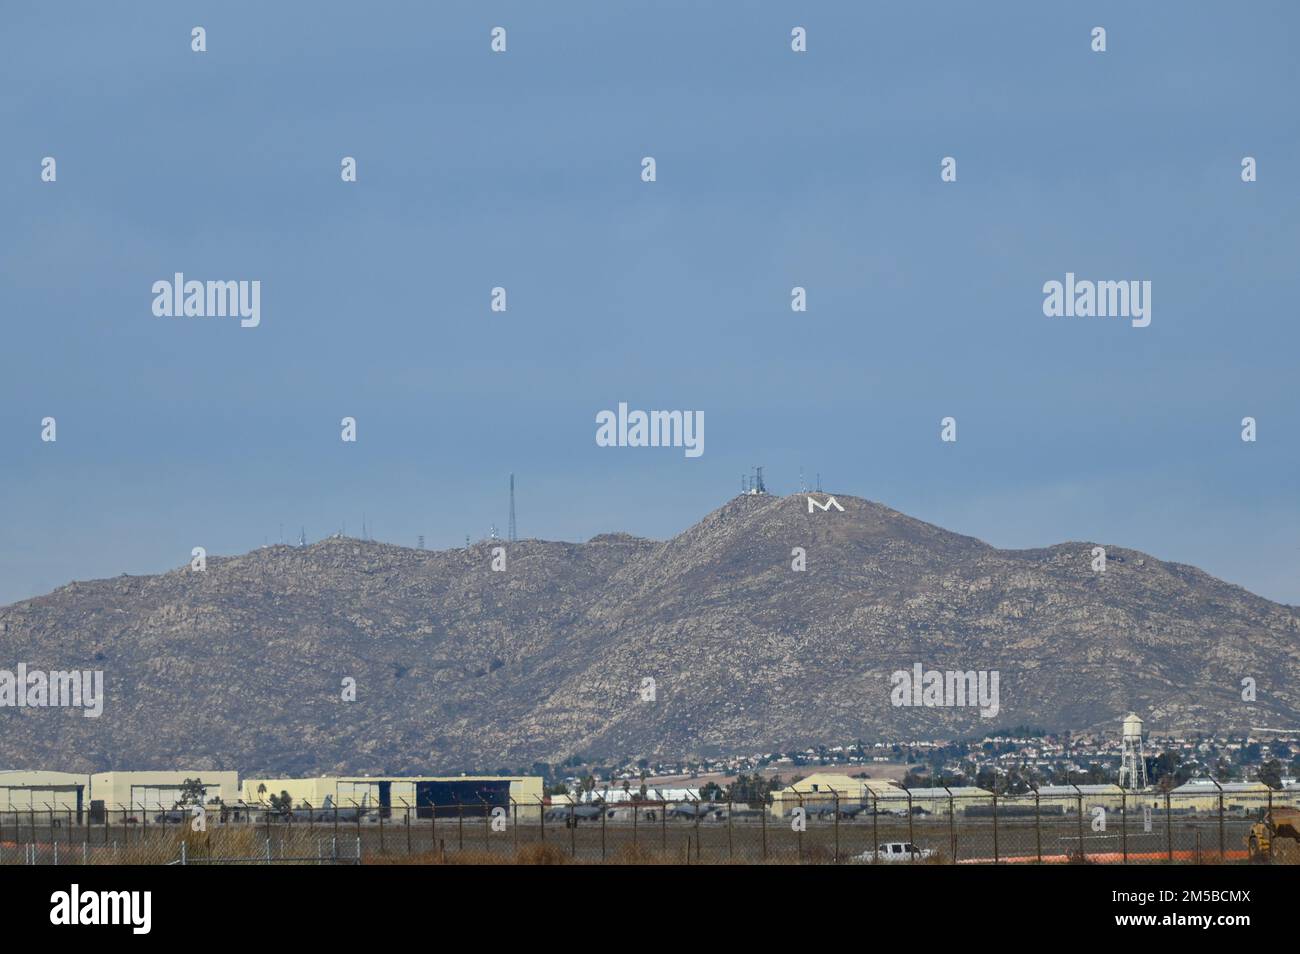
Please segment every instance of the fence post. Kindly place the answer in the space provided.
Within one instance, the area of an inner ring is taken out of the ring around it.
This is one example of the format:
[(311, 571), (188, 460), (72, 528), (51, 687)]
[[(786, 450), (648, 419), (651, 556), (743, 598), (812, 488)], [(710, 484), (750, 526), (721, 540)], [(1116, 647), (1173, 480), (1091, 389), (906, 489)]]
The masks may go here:
[(795, 792), (799, 802), (799, 807), (803, 809), (802, 816), (803, 827), (796, 831), (797, 839), (797, 857), (800, 864), (802, 863), (802, 848), (803, 832), (802, 828), (806, 827), (808, 819), (807, 811), (804, 805), (803, 800), (802, 793)]
[[(910, 790), (904, 789), (908, 803), (908, 839), (910, 844), (915, 848), (914, 825), (913, 801)], [(915, 860), (916, 856), (914, 853), (909, 853), (909, 862)]]
[(1040, 801), (1040, 794), (1036, 785), (1034, 789), (1035, 809), (1036, 855), (1038, 864), (1042, 864), (1041, 822)]
[(663, 797), (661, 792), (660, 807), (660, 814), (662, 841), (662, 850), (666, 852), (667, 847), (666, 828), (667, 800)]
[(766, 820), (768, 813), (768, 808), (766, 800), (766, 796), (764, 796), (763, 803), (761, 807), (761, 821), (762, 835), (761, 858), (765, 861), (767, 857), (767, 825)]
[(869, 789), (872, 797), (873, 840), (872, 853), (872, 864), (879, 863), (878, 817), (879, 819), (878, 802), (878, 794), (873, 790)]
[[(1265, 823), (1270, 826), (1274, 823), (1272, 814), (1273, 802), (1272, 788), (1270, 784), (1267, 789), (1267, 813), (1264, 819)], [(1270, 836), (1270, 850), (1268, 860), (1272, 861), (1271, 840)]]
[(839, 857), (839, 794), (835, 789), (831, 788), (833, 799), (833, 810), (834, 816), (833, 823), (834, 829), (833, 852), (833, 863), (838, 863)]
[(1121, 805), (1122, 817), (1121, 821), (1122, 827), (1121, 831), (1122, 841), (1122, 860), (1124, 864), (1128, 864), (1127, 831), (1127, 806), (1126, 791), (1122, 791), (1121, 796)]
[(411, 808), (404, 798), (400, 798), (404, 807), (404, 821), (406, 832), (406, 839), (407, 851), (408, 857), (412, 852), (411, 817)]
[(463, 803), (458, 797), (457, 801), (458, 815), (458, 851), (463, 852), (464, 848), (464, 826)]
[(602, 802), (601, 807), (601, 858), (603, 862), (606, 858), (606, 825), (608, 810), (606, 803)]
[(700, 808), (698, 798), (692, 800), (694, 819), (696, 854), (696, 860), (699, 861), (700, 855)]
[(1219, 845), (1219, 856), (1218, 863), (1223, 864), (1225, 860), (1224, 803), (1224, 790), (1217, 780), (1212, 779), (1218, 790), (1218, 823)]
[(995, 864), (999, 863), (1000, 859), (999, 831), (998, 820), (998, 799), (996, 791), (992, 792), (993, 836), (994, 860)]
[(1080, 863), (1086, 863), (1086, 853), (1084, 845), (1083, 797), (1083, 793), (1075, 783), (1071, 783), (1076, 790), (1077, 795), (1078, 815), (1079, 849)]
[(1167, 861), (1171, 863), (1173, 859), (1172, 842), (1172, 824), (1170, 810), (1170, 793), (1166, 789), (1165, 796), (1166, 820), (1167, 850)]
[(733, 834), (733, 821), (732, 817), (734, 812), (734, 798), (729, 796), (727, 824), (728, 828), (728, 859), (732, 861), (734, 857)]
[(576, 858), (576, 831), (577, 827), (576, 808), (576, 802), (571, 796), (570, 801), (570, 813), (569, 824), (571, 836), (571, 857)]
[(950, 836), (950, 851), (951, 863), (955, 865), (957, 861), (956, 852), (955, 813), (955, 803), (953, 794), (947, 786), (942, 786), (947, 794), (949, 802)]

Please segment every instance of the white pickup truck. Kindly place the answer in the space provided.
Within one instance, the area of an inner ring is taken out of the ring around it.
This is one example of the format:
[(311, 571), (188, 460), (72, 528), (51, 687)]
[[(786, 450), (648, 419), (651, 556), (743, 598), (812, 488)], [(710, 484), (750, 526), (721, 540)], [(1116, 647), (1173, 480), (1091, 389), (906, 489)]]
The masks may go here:
[(868, 850), (854, 857), (853, 861), (861, 863), (884, 862), (901, 862), (922, 861), (933, 857), (935, 853), (932, 849), (922, 849), (909, 842), (890, 842), (881, 844), (874, 850)]

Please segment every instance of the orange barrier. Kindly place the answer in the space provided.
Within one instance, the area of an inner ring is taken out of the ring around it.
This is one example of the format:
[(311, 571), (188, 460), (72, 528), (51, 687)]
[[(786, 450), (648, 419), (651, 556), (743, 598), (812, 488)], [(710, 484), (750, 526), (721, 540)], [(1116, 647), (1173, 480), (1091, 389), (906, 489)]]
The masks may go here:
[[(1221, 859), (1218, 852), (1202, 850), (1199, 854), (1200, 862), (1210, 864), (1225, 861), (1247, 860), (1250, 854), (1244, 850), (1228, 850)], [(995, 858), (961, 859), (958, 864), (1031, 863), (1037, 863), (1038, 855), (1002, 856), (995, 862)], [(1123, 852), (1089, 852), (1086, 856), (1088, 862), (1102, 864), (1123, 864), (1125, 859)], [(1152, 852), (1128, 852), (1127, 862), (1156, 862), (1169, 860), (1171, 856), (1167, 851)], [(1198, 853), (1193, 850), (1177, 850), (1172, 853), (1172, 861), (1193, 862), (1198, 861)], [(1043, 864), (1062, 864), (1071, 862), (1069, 855), (1042, 855)]]

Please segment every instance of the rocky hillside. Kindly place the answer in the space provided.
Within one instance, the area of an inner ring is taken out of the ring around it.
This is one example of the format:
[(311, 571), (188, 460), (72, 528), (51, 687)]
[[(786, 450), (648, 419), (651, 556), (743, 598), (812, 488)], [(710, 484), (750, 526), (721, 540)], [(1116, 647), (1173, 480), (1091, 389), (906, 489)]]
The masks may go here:
[[(45, 596), (0, 608), (0, 669), (102, 669), (107, 701), (98, 720), (70, 710), (0, 708), (0, 767), (92, 771), (110, 768), (236, 768), (245, 773), (398, 772), (512, 769), (577, 754), (626, 757), (751, 752), (898, 734), (920, 737), (1026, 723), (1061, 729), (1111, 724), (1131, 708), (1157, 726), (1199, 730), (1300, 723), (1300, 610), (1267, 601), (1196, 570), (1109, 544), (1106, 573), (1092, 570), (1090, 541), (1026, 551), (999, 550), (858, 498), (838, 496), (845, 510), (807, 513), (806, 496), (739, 496), (666, 543), (611, 533), (579, 545), (529, 540), (507, 546), (505, 571), (492, 571), (492, 543), (437, 553), (339, 537), (304, 547), (275, 546), (158, 575), (72, 583)], [(929, 669), (998, 670), (1000, 712), (983, 720), (976, 709), (891, 705), (890, 673), (916, 663)], [(1241, 701), (1246, 676), (1257, 680), (1257, 702)], [(357, 701), (342, 700), (344, 678), (356, 679)], [(806, 552), (806, 571), (792, 570), (796, 546)], [(654, 679), (654, 701), (642, 700), (646, 679)]]

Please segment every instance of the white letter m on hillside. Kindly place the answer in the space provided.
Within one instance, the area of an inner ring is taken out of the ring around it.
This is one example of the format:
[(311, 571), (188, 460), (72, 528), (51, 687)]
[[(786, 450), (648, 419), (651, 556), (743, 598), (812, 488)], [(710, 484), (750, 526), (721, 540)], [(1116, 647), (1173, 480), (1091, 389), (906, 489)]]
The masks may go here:
[(844, 512), (844, 508), (839, 504), (833, 496), (829, 496), (825, 504), (819, 503), (812, 497), (807, 497), (808, 509), (808, 513), (814, 513), (814, 507), (818, 508), (823, 512), (827, 512), (832, 506), (840, 512)]

